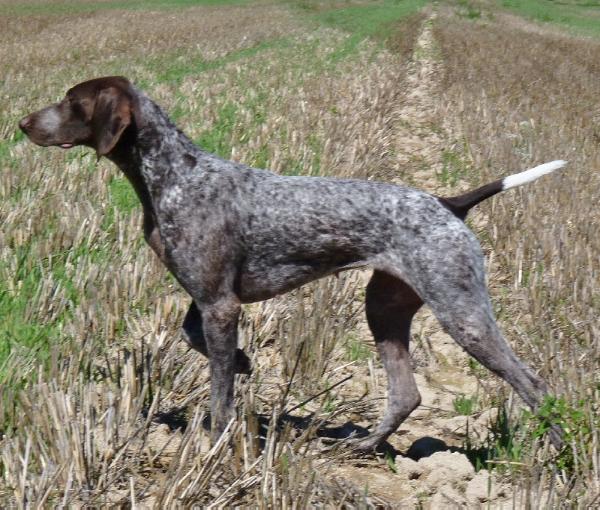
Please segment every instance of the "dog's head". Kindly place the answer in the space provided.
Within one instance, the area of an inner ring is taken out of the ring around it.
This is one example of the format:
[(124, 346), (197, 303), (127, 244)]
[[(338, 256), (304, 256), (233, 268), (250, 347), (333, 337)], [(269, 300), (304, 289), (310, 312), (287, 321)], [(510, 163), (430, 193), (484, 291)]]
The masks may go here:
[(124, 131), (132, 123), (132, 89), (129, 81), (122, 77), (103, 77), (81, 83), (68, 90), (63, 100), (24, 117), (19, 123), (21, 130), (35, 143), (41, 146), (58, 146), (66, 149), (79, 145), (85, 145), (95, 149), (99, 157), (109, 154), (115, 147)]

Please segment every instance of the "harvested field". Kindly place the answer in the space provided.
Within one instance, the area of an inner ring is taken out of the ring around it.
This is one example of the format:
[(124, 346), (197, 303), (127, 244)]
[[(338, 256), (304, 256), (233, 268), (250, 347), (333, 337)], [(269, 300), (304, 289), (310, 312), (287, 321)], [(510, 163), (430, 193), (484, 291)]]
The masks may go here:
[[(0, 506), (4, 508), (121, 506), (141, 508), (219, 507), (286, 508), (587, 508), (600, 504), (600, 241), (600, 187), (599, 40), (521, 17), (517, 0), (506, 13), (490, 1), (427, 4), (424, 0), (257, 2), (193, 1), (78, 2), (38, 0), (26, 3), (0, 0), (0, 68), (0, 318)], [(386, 180), (449, 196), (547, 160), (568, 159), (566, 171), (483, 203), (469, 219), (485, 250), (491, 293), (501, 328), (519, 355), (544, 376), (558, 397), (536, 415), (529, 414), (509, 388), (468, 357), (444, 334), (428, 309), (420, 312), (413, 326), (411, 352), (423, 403), (390, 439), (387, 453), (369, 458), (356, 458), (338, 438), (373, 426), (384, 412), (386, 381), (363, 315), (365, 271), (343, 273), (266, 302), (245, 306), (240, 329), (240, 341), (252, 360), (254, 373), (237, 379), (238, 420), (212, 449), (204, 425), (209, 407), (208, 365), (203, 356), (186, 348), (178, 333), (189, 299), (142, 241), (138, 200), (116, 168), (87, 149), (41, 149), (28, 142), (16, 128), (19, 117), (62, 96), (68, 87), (93, 76), (123, 74), (146, 90), (199, 146), (222, 156), (290, 175), (328, 175)], [(542, 432), (552, 420), (566, 430), (567, 448), (555, 453)], [(563, 20), (586, 18), (574, 4)]]

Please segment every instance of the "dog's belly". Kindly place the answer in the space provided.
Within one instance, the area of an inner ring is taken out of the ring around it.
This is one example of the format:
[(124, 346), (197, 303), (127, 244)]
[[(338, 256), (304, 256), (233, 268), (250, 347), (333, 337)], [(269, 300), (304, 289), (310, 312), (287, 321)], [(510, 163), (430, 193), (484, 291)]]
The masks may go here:
[(367, 260), (331, 260), (327, 261), (301, 260), (295, 260), (266, 267), (262, 265), (252, 264), (244, 264), (236, 280), (236, 292), (242, 303), (250, 303), (265, 300), (284, 293), (325, 276), (349, 269), (361, 267), (369, 264)]

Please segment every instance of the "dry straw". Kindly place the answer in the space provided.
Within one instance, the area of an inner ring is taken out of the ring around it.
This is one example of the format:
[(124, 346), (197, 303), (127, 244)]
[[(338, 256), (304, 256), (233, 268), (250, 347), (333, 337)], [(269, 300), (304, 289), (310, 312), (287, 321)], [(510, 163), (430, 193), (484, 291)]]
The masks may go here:
[[(209, 402), (206, 360), (180, 343), (178, 329), (189, 301), (140, 240), (140, 211), (132, 210), (114, 167), (84, 151), (41, 150), (19, 139), (14, 128), (20, 115), (59, 97), (68, 87), (85, 78), (109, 74), (127, 74), (176, 116), (181, 127), (194, 138), (214, 144), (223, 156), (285, 172), (385, 179), (403, 175), (398, 163), (397, 114), (404, 97), (405, 67), (423, 18), (415, 16), (394, 39), (391, 51), (365, 41), (345, 60), (334, 56), (349, 35), (336, 30), (304, 24), (292, 11), (269, 4), (251, 7), (196, 8), (182, 11), (112, 11), (54, 16), (0, 16), (1, 45), (0, 144), (0, 291), (10, 298), (12, 333), (35, 324), (30, 334), (50, 342), (43, 357), (15, 347), (0, 371), (0, 505), (25, 508), (138, 504), (156, 508), (253, 506), (258, 508), (379, 507), (389, 504), (339, 476), (345, 450), (317, 439), (317, 426), (358, 417), (371, 424), (382, 411), (381, 367), (368, 356), (349, 359), (346, 345), (352, 338), (365, 339), (360, 276), (344, 274), (244, 310), (239, 337), (253, 357), (254, 374), (238, 378), (238, 418), (219, 442), (210, 449), (204, 426)], [(513, 344), (569, 401), (584, 400), (585, 420), (597, 424), (598, 380), (599, 184), (598, 119), (593, 112), (598, 96), (598, 43), (554, 35), (536, 34), (496, 23), (468, 24), (447, 13), (434, 26), (447, 71), (438, 117), (457, 118), (468, 143), (475, 184), (556, 156), (571, 160), (570, 172), (490, 202), (485, 210), (490, 220), (480, 230), (490, 257), (499, 262), (490, 280), (501, 321)], [(598, 428), (591, 435), (572, 438), (577, 477), (546, 466), (553, 453), (543, 449), (524, 459), (518, 505), (543, 493), (550, 506), (590, 503), (599, 491)], [(300, 426), (281, 415), (304, 402), (293, 414), (306, 417)], [(352, 373), (355, 377), (323, 394), (319, 393)]]

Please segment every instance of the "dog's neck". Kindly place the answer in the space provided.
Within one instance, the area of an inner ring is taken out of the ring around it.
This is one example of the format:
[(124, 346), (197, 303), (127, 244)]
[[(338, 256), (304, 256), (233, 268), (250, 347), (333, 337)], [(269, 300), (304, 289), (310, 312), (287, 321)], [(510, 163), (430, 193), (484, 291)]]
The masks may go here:
[(185, 158), (187, 154), (196, 155), (200, 150), (193, 142), (174, 125), (163, 110), (143, 93), (136, 89), (134, 94), (133, 115), (132, 125), (124, 132), (123, 137), (108, 157), (119, 166), (128, 177), (134, 172), (141, 172), (141, 176), (146, 183), (150, 192), (159, 184), (161, 189), (173, 178), (177, 177), (191, 167), (187, 164), (177, 164), (176, 159)]
[[(161, 257), (162, 248), (156, 246), (155, 229), (158, 225), (156, 210), (162, 193), (169, 188), (169, 184), (181, 184), (185, 179), (184, 172), (198, 171), (197, 162), (205, 154), (174, 125), (163, 110), (143, 93), (135, 88), (133, 96), (134, 100), (132, 123), (124, 132), (119, 142), (107, 157), (121, 169), (132, 185), (143, 207), (144, 219), (144, 231), (146, 238)], [(183, 158), (183, 162), (177, 160)]]
[(171, 182), (179, 182), (185, 180), (184, 173), (195, 170), (198, 157), (204, 154), (193, 142), (174, 125), (163, 110), (142, 92), (134, 88), (133, 122), (124, 132), (120, 141), (107, 157), (121, 169), (133, 186), (145, 210), (153, 210), (152, 205)]

